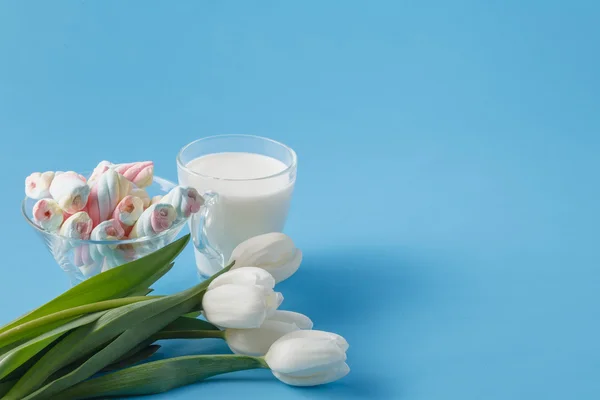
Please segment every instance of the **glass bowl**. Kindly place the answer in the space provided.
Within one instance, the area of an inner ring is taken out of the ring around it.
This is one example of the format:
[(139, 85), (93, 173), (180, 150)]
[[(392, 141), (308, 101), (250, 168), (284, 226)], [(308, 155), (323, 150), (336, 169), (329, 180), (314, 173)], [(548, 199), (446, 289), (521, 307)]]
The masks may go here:
[[(113, 241), (101, 241), (74, 239), (61, 236), (57, 233), (45, 231), (34, 222), (32, 212), (33, 207), (37, 200), (26, 197), (22, 203), (22, 213), (28, 223), (41, 237), (58, 264), (68, 276), (70, 281), (73, 286), (88, 278), (107, 270), (142, 257), (159, 249), (174, 241), (188, 220), (178, 221), (169, 229), (155, 236)], [(177, 185), (165, 179), (155, 176), (152, 184), (145, 188), (151, 198), (157, 195), (164, 195)]]

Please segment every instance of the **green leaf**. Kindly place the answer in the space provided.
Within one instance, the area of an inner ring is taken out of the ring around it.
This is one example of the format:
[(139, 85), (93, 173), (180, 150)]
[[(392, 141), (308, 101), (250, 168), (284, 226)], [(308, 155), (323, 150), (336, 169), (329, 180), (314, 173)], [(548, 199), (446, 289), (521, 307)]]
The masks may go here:
[[(137, 364), (153, 355), (161, 346), (159, 345), (152, 345), (152, 341), (147, 340), (141, 343), (130, 351), (125, 354), (114, 362), (99, 371), (100, 373), (105, 372), (110, 372)], [(70, 364), (53, 374), (47, 381), (50, 382), (58, 379), (65, 375), (69, 374), (82, 365), (87, 361), (88, 357), (84, 357)], [(22, 373), (19, 377), (23, 375)]]
[(58, 341), (58, 340), (49, 345), (45, 348), (32, 357), (20, 366), (14, 370), (5, 377), (0, 379), (0, 383), (7, 381), (15, 380), (15, 382), (23, 376), (27, 371), (30, 368), (46, 354)]
[(59, 397), (62, 400), (72, 400), (102, 397), (117, 397), (147, 395), (165, 392), (172, 389), (200, 381), (219, 374), (251, 369), (268, 368), (261, 358), (238, 355), (203, 355), (199, 356), (189, 356), (156, 361), (132, 367), (83, 382), (61, 393)]
[(80, 318), (60, 326), (33, 339), (11, 350), (7, 353), (0, 357), (0, 379), (5, 377), (12, 372), (25, 363), (56, 340), (69, 331), (81, 326), (88, 324), (100, 318), (105, 312), (97, 312)]
[(109, 372), (114, 371), (135, 365), (136, 364), (149, 358), (157, 352), (161, 347), (160, 345), (150, 345), (137, 352), (132, 355), (107, 366), (99, 372)]
[[(167, 273), (171, 270), (174, 265), (174, 261), (170, 263), (165, 265), (155, 270), (152, 275), (149, 276), (135, 287), (130, 290), (127, 295), (131, 296), (140, 291), (147, 290), (154, 290), (149, 288)], [(176, 242), (173, 243), (178, 243), (181, 239)], [(182, 247), (179, 251), (183, 250)], [(189, 238), (189, 235), (185, 236)], [(185, 243), (187, 244), (187, 240)]]
[[(154, 289), (148, 288), (147, 289), (143, 289), (138, 291), (133, 292), (127, 297), (135, 297), (142, 296), (146, 296), (149, 294), (154, 291)], [(171, 267), (175, 263), (173, 263), (168, 266)]]
[(0, 357), (4, 354), (5, 354), (12, 349), (17, 347), (22, 344), (26, 342), (28, 340), (21, 340), (21, 339), (17, 341), (5, 346), (1, 348), (0, 349)]
[(0, 333), (0, 347), (10, 344), (19, 340), (26, 339), (39, 335), (65, 323), (66, 321), (78, 316), (119, 307), (125, 305), (152, 299), (151, 297), (140, 296), (142, 297), (128, 297), (121, 299), (108, 300), (89, 304), (57, 312), (22, 324)]
[(9, 394), (18, 393), (15, 399), (20, 399), (39, 387), (53, 374), (62, 368), (94, 351), (107, 342), (113, 339), (134, 324), (142, 322), (150, 311), (149, 305), (162, 301), (164, 299), (156, 299), (145, 302), (135, 303), (107, 311), (103, 316), (93, 323), (76, 329), (62, 340), (39, 361), (22, 377)]
[[(48, 399), (60, 392), (90, 377), (103, 368), (111, 364), (159, 331), (200, 304), (207, 287), (215, 278), (230, 270), (232, 263), (206, 281), (180, 293), (148, 302), (138, 303), (120, 308), (132, 307), (130, 310), (112, 310), (100, 319), (92, 330), (81, 328), (71, 334), (57, 345), (23, 376), (3, 400), (21, 400), (25, 395), (30, 394), (26, 399)], [(104, 338), (103, 344), (108, 341), (107, 337), (122, 329), (128, 323), (130, 328), (92, 356), (84, 363), (71, 372), (49, 383), (32, 393), (43, 382), (55, 371), (80, 357), (82, 352), (100, 347), (98, 337)], [(148, 318), (141, 323), (135, 320), (144, 315)]]
[[(197, 304), (200, 299), (198, 295), (190, 297), (181, 296), (181, 293), (173, 296), (179, 296), (182, 301), (162, 312), (148, 319), (142, 324), (137, 324), (119, 336), (104, 348), (93, 355), (83, 364), (67, 375), (55, 380), (31, 394), (31, 388), (35, 388), (39, 382), (37, 373), (29, 374), (37, 365), (35, 366), (25, 375), (21, 379), (6, 396), (3, 400), (19, 400), (23, 399), (30, 400), (52, 399), (58, 393), (90, 377), (100, 370), (113, 362), (133, 348), (139, 343), (142, 342), (177, 318), (178, 316), (186, 313)], [(33, 378), (37, 380), (32, 386), (29, 380)], [(65, 338), (61, 344), (69, 338)], [(161, 301), (169, 298), (156, 300)], [(60, 347), (56, 346), (53, 350)], [(51, 351), (46, 356), (50, 355)]]
[(197, 318), (202, 315), (202, 312), (200, 311), (195, 311), (184, 315), (183, 317), (192, 318)]
[(37, 309), (0, 328), (0, 333), (8, 330), (16, 326), (41, 317), (67, 309), (95, 302), (119, 298), (135, 292), (146, 289), (150, 286), (170, 269), (170, 265), (187, 244), (189, 240), (189, 234), (180, 239), (146, 256), (95, 276), (81, 283)]
[(179, 317), (179, 318), (160, 331), (153, 335), (154, 341), (158, 340), (177, 339), (192, 339), (215, 338), (224, 339), (224, 332), (214, 325), (208, 322), (203, 320), (184, 317)]
[(178, 318), (170, 324), (161, 330), (161, 332), (173, 331), (192, 330), (219, 330), (219, 328), (207, 321), (183, 316)]
[(16, 382), (16, 380), (12, 380), (10, 381), (0, 382), (0, 398), (2, 398), (5, 394), (9, 392)]

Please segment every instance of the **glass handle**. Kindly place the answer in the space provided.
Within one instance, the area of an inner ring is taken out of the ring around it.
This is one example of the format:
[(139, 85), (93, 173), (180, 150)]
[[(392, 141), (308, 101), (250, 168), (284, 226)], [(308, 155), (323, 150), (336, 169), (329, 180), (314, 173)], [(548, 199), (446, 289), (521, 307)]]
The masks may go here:
[(206, 232), (207, 224), (212, 223), (212, 210), (218, 202), (219, 196), (216, 192), (210, 191), (201, 194), (205, 201), (204, 205), (198, 213), (192, 215), (190, 223), (190, 228), (192, 235), (193, 244), (197, 252), (198, 252), (207, 259), (211, 267), (215, 271), (199, 271), (203, 275), (211, 275), (223, 267), (223, 255), (216, 248), (211, 245)]

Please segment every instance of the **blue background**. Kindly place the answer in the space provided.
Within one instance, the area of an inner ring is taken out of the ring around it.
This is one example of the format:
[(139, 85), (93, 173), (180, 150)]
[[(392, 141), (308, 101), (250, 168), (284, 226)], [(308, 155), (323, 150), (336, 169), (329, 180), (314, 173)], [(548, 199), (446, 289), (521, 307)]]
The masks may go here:
[[(0, 320), (6, 322), (67, 289), (69, 283), (18, 211), (26, 174), (55, 169), (89, 170), (100, 160), (156, 160), (157, 174), (176, 180), (175, 153), (195, 138), (222, 133), (246, 133), (271, 137), (292, 146), (299, 155), (299, 178), (287, 229), (306, 256), (299, 273), (279, 287), (286, 297), (284, 308), (307, 313), (319, 329), (338, 332), (348, 338), (351, 374), (337, 383), (313, 389), (288, 388), (271, 377), (268, 371), (237, 373), (152, 398), (160, 399), (235, 398), (341, 399), (597, 399), (600, 395), (600, 258), (598, 254), (600, 143), (600, 7), (597, 1), (267, 1), (0, 1), (0, 160), (2, 227), (0, 234)], [(164, 293), (186, 288), (197, 280), (191, 248), (186, 250), (171, 273), (157, 287)], [(227, 350), (221, 342), (207, 341), (169, 343), (156, 357)]]

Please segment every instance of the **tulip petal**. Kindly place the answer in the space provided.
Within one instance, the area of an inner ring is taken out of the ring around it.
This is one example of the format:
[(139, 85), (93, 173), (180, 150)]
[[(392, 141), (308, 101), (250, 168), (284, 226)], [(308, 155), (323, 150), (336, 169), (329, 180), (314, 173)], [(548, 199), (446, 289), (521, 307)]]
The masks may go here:
[(294, 386), (313, 386), (330, 383), (340, 379), (345, 376), (350, 372), (350, 368), (345, 362), (341, 362), (320, 373), (318, 373), (308, 376), (294, 376), (274, 371), (273, 373), (275, 377), (284, 383)]
[(265, 357), (266, 362), (272, 370), (285, 374), (298, 373), (302, 376), (302, 371), (327, 369), (329, 365), (346, 360), (345, 348), (347, 348), (347, 342), (341, 336), (320, 331), (300, 330), (288, 334), (279, 339), (272, 345)]
[(257, 285), (269, 290), (273, 289), (275, 285), (275, 280), (269, 273), (263, 269), (254, 267), (243, 267), (228, 272), (214, 279), (210, 284), (208, 288), (209, 290), (228, 284), (249, 285)]
[(266, 264), (264, 268), (275, 278), (276, 283), (279, 283), (289, 278), (296, 273), (300, 266), (303, 258), (303, 252), (299, 249), (295, 249), (292, 252), (292, 257), (285, 263), (278, 266), (274, 267), (267, 265)]
[(208, 321), (221, 327), (228, 328), (237, 328), (244, 329), (260, 327), (266, 318), (268, 309), (266, 294), (264, 288), (260, 286), (250, 286), (231, 284), (226, 284), (207, 291), (203, 299), (203, 307), (204, 313)]
[(269, 318), (269, 320), (283, 322), (291, 324), (295, 324), (299, 329), (312, 329), (313, 323), (311, 319), (305, 315), (300, 313), (289, 311), (279, 310), (275, 310)]
[(283, 303), (284, 299), (284, 297), (282, 293), (280, 292), (275, 292), (275, 299), (273, 303), (271, 303), (275, 305), (271, 307), (272, 312), (268, 315), (270, 315)]
[(292, 250), (296, 248), (290, 238), (285, 234), (276, 232), (255, 236), (243, 242), (236, 247), (232, 253), (230, 260), (246, 259), (256, 254), (258, 250), (267, 249), (269, 250), (265, 253), (270, 253), (272, 259), (281, 258), (281, 254)]
[(243, 354), (253, 356), (262, 356), (266, 354), (273, 343), (286, 334), (299, 329), (294, 323), (290, 323), (278, 321), (266, 320), (260, 328), (252, 329), (227, 329), (225, 332), (225, 337), (228, 345), (233, 352), (239, 354)]
[(248, 266), (258, 267), (267, 270), (274, 277), (276, 282), (280, 282), (288, 278), (296, 272), (302, 260), (302, 252), (297, 249), (291, 239), (287, 235), (277, 232), (273, 232), (253, 237), (243, 242), (234, 249), (230, 258), (230, 262), (235, 260), (237, 262), (232, 269)]
[(317, 330), (299, 330), (301, 331), (294, 332), (287, 335), (286, 336), (287, 339), (303, 339), (322, 340), (326, 340), (334, 342), (336, 346), (337, 346), (344, 352), (348, 350), (349, 346), (348, 342), (342, 336), (335, 333)]

